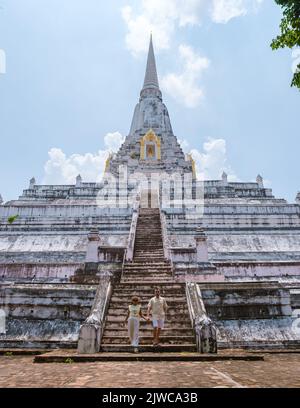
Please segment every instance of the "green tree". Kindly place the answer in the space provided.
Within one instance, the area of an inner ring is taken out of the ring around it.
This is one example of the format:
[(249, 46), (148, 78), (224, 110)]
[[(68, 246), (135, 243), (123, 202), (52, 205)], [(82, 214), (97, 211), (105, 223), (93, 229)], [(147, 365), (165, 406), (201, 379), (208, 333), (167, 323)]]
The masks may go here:
[[(289, 48), (300, 47), (300, 0), (275, 0), (275, 2), (283, 8), (283, 17), (281, 22), (280, 27), (281, 32), (279, 36), (273, 40), (271, 46), (273, 50), (287, 47)], [(293, 79), (291, 85), (300, 88), (300, 62), (294, 72)]]

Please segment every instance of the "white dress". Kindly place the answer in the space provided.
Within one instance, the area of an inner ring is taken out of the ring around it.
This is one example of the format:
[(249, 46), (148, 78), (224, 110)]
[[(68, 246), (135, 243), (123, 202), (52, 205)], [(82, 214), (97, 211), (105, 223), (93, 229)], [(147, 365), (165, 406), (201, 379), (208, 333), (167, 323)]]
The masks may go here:
[(130, 305), (129, 308), (128, 330), (128, 334), (131, 342), (132, 347), (138, 347), (139, 343), (139, 332), (140, 314), (141, 306), (139, 305)]

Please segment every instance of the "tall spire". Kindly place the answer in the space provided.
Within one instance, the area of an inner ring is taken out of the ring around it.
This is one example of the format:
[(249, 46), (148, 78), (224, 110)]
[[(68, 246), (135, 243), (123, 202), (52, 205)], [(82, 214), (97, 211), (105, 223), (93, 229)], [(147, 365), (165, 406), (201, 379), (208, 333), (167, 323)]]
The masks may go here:
[(143, 89), (148, 88), (152, 88), (154, 87), (159, 89), (159, 86), (157, 73), (156, 64), (153, 46), (152, 36), (151, 32), (149, 50), (148, 55), (146, 71)]

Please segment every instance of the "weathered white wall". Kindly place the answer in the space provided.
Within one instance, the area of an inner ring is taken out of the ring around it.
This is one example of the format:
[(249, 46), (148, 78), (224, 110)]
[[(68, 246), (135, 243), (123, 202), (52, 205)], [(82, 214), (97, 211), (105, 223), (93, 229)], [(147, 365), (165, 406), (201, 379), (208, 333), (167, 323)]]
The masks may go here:
[(290, 263), (272, 263), (270, 262), (265, 264), (261, 263), (257, 263), (227, 264), (222, 263), (222, 264), (217, 263), (215, 264), (220, 272), (228, 279), (247, 279), (266, 278), (270, 278), (279, 279), (285, 277), (292, 277), (300, 279), (300, 262)]
[(12, 235), (6, 236), (0, 235), (0, 252), (24, 252), (29, 251), (33, 252), (50, 251), (48, 252), (57, 251), (85, 251), (87, 244), (87, 239), (86, 235), (63, 235), (61, 234), (57, 235), (51, 234), (53, 235), (33, 235), (29, 234), (27, 235)]
[(294, 319), (290, 318), (278, 318), (276, 319), (270, 319), (230, 320), (216, 321), (218, 345), (220, 347), (247, 347), (282, 348), (286, 347), (287, 343), (300, 342), (300, 333), (298, 334), (292, 330), (292, 326)]

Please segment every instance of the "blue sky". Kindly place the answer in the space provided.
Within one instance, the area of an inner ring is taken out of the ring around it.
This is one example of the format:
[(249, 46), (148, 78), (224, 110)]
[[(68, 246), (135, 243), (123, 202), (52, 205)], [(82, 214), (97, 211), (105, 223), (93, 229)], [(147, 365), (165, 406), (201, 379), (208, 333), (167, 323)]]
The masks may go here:
[(115, 150), (124, 136), (128, 133), (133, 112), (143, 82), (150, 29), (153, 33), (160, 81), (175, 133), (187, 152), (192, 150), (200, 173), (209, 178), (218, 178), (225, 169), (232, 180), (253, 181), (259, 172), (265, 178), (267, 186), (273, 188), (275, 195), (293, 202), (300, 188), (299, 173), (299, 118), (300, 96), (299, 91), (290, 87), (293, 59), (291, 50), (272, 51), (269, 44), (278, 31), (282, 12), (273, 0), (142, 0), (113, 0), (104, 3), (97, 0), (0, 0), (0, 48), (6, 54), (6, 74), (0, 74), (0, 172), (0, 192), (5, 200), (17, 198), (28, 185), (30, 177), (35, 176), (38, 183), (73, 183), (76, 175), (81, 172), (84, 181), (93, 181), (99, 178), (108, 149)]

